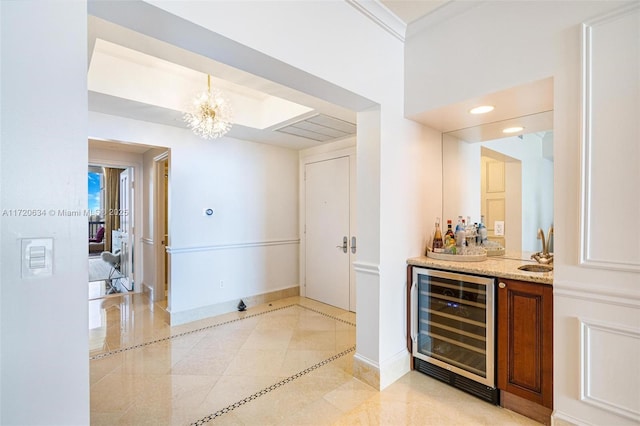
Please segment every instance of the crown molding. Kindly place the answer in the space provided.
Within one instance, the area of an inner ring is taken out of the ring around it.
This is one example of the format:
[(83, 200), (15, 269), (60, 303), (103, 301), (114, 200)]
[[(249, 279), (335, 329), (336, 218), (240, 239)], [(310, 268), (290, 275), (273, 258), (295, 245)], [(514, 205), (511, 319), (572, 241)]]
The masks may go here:
[(462, 1), (450, 0), (422, 17), (412, 22), (407, 28), (405, 34), (405, 38), (407, 39), (448, 20), (469, 10), (479, 6), (486, 2), (485, 0), (467, 1)]
[(405, 35), (407, 28), (406, 24), (381, 3), (377, 0), (345, 0), (346, 2), (390, 34), (402, 42), (405, 42)]

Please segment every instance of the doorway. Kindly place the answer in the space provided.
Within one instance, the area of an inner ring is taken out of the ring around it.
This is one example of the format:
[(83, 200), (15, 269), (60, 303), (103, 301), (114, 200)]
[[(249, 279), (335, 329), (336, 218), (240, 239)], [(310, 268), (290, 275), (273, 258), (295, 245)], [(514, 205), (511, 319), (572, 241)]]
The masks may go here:
[[(481, 216), (484, 217), (489, 239), (498, 243), (506, 249), (519, 250), (522, 246), (522, 165), (520, 160), (482, 146), (481, 153)], [(510, 228), (507, 234), (504, 229), (507, 224)], [(501, 224), (501, 228), (495, 224)]]
[(169, 150), (157, 156), (154, 157), (155, 167), (156, 192), (154, 198), (155, 222), (154, 233), (158, 236), (154, 240), (156, 263), (156, 275), (157, 279), (153, 291), (153, 300), (169, 311), (170, 277), (170, 257), (167, 251), (169, 244), (169, 175), (170, 171), (169, 158)]
[(89, 296), (90, 300), (134, 291), (133, 258), (134, 254), (133, 239), (133, 180), (134, 170), (133, 166), (120, 166), (116, 167), (106, 164), (90, 164), (88, 177), (89, 181), (88, 204), (87, 212), (89, 236), (88, 260), (89, 264)]
[(304, 167), (304, 203), (305, 219), (304, 228), (305, 242), (304, 246), (305, 296), (346, 310), (355, 311), (355, 283), (352, 265), (356, 254), (355, 220), (354, 183), (355, 158), (350, 155), (306, 163)]

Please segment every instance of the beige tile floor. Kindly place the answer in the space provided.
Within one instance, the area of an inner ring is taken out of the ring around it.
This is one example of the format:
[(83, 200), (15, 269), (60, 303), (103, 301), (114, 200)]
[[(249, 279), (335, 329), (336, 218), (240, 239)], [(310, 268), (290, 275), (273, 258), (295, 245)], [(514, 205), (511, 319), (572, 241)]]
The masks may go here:
[(180, 326), (169, 327), (164, 313), (140, 294), (89, 301), (90, 325), (91, 425), (180, 425), (203, 424), (256, 425), (538, 425), (529, 419), (487, 403), (417, 372), (410, 372), (381, 393), (352, 377), (352, 365), (355, 348), (355, 314), (301, 297), (290, 298), (250, 308), (244, 313), (237, 312)]

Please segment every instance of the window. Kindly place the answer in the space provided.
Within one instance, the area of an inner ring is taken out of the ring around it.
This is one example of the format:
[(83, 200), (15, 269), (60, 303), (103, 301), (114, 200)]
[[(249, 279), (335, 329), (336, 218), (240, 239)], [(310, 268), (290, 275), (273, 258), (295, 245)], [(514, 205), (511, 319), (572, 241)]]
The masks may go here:
[(95, 217), (90, 219), (101, 220), (101, 212), (103, 203), (102, 198), (102, 173), (100, 173), (89, 171), (88, 174), (88, 208), (90, 212), (90, 215)]

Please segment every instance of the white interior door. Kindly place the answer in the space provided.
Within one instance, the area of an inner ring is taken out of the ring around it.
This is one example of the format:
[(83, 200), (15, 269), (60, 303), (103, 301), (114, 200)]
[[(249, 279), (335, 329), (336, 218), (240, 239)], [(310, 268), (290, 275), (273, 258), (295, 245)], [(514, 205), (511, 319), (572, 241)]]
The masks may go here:
[(305, 165), (305, 266), (306, 297), (347, 310), (350, 308), (350, 271), (351, 245), (350, 222), (350, 160), (348, 156)]
[[(522, 165), (521, 161), (494, 151), (482, 149), (484, 153), (481, 157), (481, 213), (485, 218), (489, 239), (497, 242), (507, 249), (518, 250), (522, 249)], [(504, 225), (503, 236), (496, 235), (494, 227), (495, 221), (502, 221)]]
[(498, 159), (486, 156), (481, 156), (481, 215), (484, 216), (489, 239), (497, 242), (506, 248), (504, 235), (495, 235), (494, 225), (496, 221), (500, 221), (505, 222), (506, 210), (506, 189), (505, 163), (502, 159)]
[(164, 153), (161, 157), (156, 159), (156, 192), (155, 196), (156, 226), (155, 232), (160, 238), (155, 241), (156, 257), (157, 263), (156, 275), (157, 279), (154, 285), (153, 297), (154, 302), (166, 300), (168, 308), (169, 282), (169, 256), (166, 249), (169, 244), (168, 209), (169, 168), (168, 153)]
[(121, 248), (121, 272), (128, 280), (128, 290), (133, 290), (133, 268), (132, 266), (134, 233), (133, 226), (133, 201), (132, 169), (129, 168), (120, 173), (120, 197), (119, 206), (121, 239), (122, 243)]

